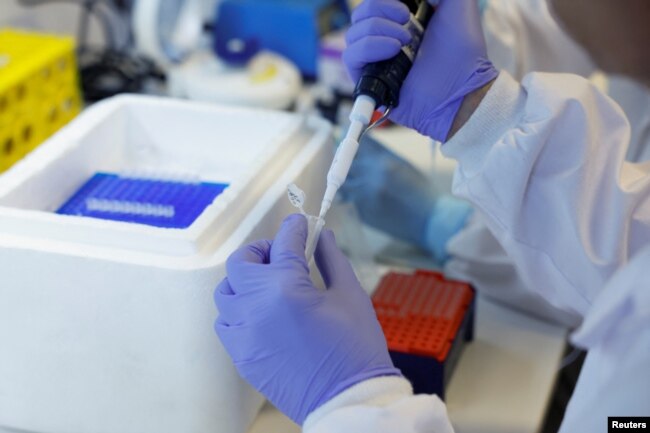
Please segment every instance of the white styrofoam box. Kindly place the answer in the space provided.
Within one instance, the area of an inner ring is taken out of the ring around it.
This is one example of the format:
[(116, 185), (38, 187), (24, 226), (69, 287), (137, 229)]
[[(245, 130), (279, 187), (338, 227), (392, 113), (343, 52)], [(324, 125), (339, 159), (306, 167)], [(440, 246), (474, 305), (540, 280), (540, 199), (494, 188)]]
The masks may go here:
[[(323, 196), (325, 175), (332, 158), (331, 126), (323, 120), (278, 112), (228, 108), (159, 98), (127, 96), (96, 104), (0, 178), (0, 420), (2, 426), (47, 433), (243, 433), (260, 408), (263, 399), (240, 379), (212, 329), (217, 313), (211, 298), (215, 287), (225, 274), (224, 264), (229, 253), (249, 240), (272, 237), (283, 218), (293, 210), (285, 195), (288, 183), (297, 182), (311, 197)], [(146, 170), (194, 172), (204, 181), (225, 182), (231, 184), (189, 228), (181, 230), (55, 214), (55, 210), (96, 171), (117, 172)]]

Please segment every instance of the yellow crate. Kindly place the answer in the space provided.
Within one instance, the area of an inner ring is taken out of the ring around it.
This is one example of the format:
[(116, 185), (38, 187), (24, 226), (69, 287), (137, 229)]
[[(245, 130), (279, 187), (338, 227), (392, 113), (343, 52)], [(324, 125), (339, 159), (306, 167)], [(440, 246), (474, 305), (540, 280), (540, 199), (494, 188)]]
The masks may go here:
[(35, 33), (13, 29), (0, 29), (0, 172), (4, 171), (73, 118), (81, 111), (82, 100), (78, 82), (78, 73), (75, 54), (75, 46), (73, 38)]

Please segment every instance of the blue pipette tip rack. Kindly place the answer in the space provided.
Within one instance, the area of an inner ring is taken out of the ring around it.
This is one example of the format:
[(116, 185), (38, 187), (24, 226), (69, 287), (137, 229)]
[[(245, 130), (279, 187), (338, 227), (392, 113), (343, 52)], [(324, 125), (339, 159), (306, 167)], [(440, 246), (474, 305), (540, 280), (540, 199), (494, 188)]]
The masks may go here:
[(96, 173), (62, 206), (55, 212), (59, 214), (80, 216), (148, 225), (161, 228), (182, 229), (190, 226), (228, 185), (224, 184), (175, 181), (126, 177), (108, 173)]

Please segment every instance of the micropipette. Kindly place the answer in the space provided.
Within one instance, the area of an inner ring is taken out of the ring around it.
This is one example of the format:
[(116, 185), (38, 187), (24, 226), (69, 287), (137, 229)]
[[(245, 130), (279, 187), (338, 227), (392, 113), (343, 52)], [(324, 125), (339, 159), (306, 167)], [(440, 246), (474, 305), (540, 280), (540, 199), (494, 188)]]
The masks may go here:
[(411, 18), (405, 26), (412, 35), (412, 40), (393, 58), (383, 61), (366, 65), (356, 86), (354, 94), (355, 101), (349, 117), (350, 123), (346, 134), (337, 150), (327, 176), (327, 184), (318, 219), (323, 219), (329, 209), (338, 190), (345, 180), (358, 149), (360, 137), (369, 129), (370, 121), (374, 112), (377, 107), (385, 107), (386, 111), (382, 119), (386, 117), (390, 110), (398, 105), (400, 89), (413, 63), (425, 29), (433, 13), (433, 7), (425, 0), (402, 0), (412, 10)]

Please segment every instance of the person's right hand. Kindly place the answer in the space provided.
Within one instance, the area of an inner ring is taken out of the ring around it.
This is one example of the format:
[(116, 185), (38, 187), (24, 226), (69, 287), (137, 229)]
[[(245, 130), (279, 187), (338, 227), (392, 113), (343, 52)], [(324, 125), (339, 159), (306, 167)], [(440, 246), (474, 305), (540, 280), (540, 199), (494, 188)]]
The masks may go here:
[[(401, 89), (399, 106), (393, 110), (390, 118), (394, 121), (440, 141), (446, 140), (464, 97), (495, 79), (498, 73), (488, 58), (476, 0), (441, 0), (428, 25), (413, 66)], [(410, 36), (403, 26), (409, 19), (408, 7), (397, 0), (365, 0), (352, 13), (352, 25), (346, 34), (347, 46), (343, 58), (352, 79), (356, 82), (366, 64), (389, 59), (398, 54), (402, 46), (410, 41)]]

